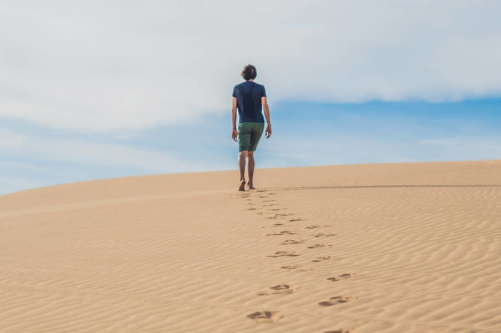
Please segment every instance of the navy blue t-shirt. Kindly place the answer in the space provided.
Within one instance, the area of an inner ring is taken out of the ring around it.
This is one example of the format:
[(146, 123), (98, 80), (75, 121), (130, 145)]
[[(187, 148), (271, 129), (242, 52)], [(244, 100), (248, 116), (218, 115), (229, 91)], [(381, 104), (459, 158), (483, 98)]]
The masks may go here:
[(236, 97), (237, 101), (237, 107), (239, 114), (239, 123), (246, 122), (264, 122), (264, 118), (262, 112), (262, 108), (261, 97), (266, 97), (265, 87), (252, 81), (246, 81), (234, 86), (232, 97)]

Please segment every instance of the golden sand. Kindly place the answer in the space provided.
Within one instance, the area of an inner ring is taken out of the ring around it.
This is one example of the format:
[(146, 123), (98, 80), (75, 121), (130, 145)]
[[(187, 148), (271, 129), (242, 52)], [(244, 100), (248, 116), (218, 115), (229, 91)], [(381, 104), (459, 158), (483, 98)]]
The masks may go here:
[(255, 184), (258, 190), (238, 193), (238, 171), (132, 177), (75, 183), (41, 188), (0, 196), (0, 332), (24, 333), (31, 332), (229, 332), (345, 332), (488, 333), (501, 332), (501, 161), (473, 161), (469, 162), (377, 164), (257, 170)]

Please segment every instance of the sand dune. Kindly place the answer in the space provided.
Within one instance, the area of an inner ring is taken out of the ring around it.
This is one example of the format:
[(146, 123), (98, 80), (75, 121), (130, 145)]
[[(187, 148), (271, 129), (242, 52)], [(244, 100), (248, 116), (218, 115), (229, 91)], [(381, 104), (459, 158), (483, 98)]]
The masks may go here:
[(386, 332), (390, 333), (501, 332), (501, 161), (474, 161), (470, 162), (377, 164), (257, 170), (256, 191), (237, 193), (237, 171), (135, 177), (75, 183), (36, 189), (0, 196), (0, 332), (306, 332)]

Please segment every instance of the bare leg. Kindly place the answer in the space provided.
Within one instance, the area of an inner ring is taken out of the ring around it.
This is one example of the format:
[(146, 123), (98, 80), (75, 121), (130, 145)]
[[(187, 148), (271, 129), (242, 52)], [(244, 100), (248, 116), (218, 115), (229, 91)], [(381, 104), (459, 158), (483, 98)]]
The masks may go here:
[(249, 190), (254, 189), (253, 184), (253, 178), (255, 163), (253, 155), (253, 151), (248, 151), (248, 166), (249, 184), (248, 182)]
[(247, 155), (247, 151), (243, 151), (239, 153), (239, 155), (238, 159), (240, 174), (240, 184), (239, 191), (245, 191), (245, 167)]

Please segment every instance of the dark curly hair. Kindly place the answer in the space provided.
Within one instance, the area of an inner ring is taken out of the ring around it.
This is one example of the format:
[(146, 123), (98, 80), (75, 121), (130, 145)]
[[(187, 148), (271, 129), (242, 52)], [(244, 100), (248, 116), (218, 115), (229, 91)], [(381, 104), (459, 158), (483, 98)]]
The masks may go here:
[(241, 76), (246, 80), (255, 79), (257, 75), (257, 73), (256, 69), (253, 65), (249, 64), (245, 66), (244, 65), (243, 71), (242, 69)]

